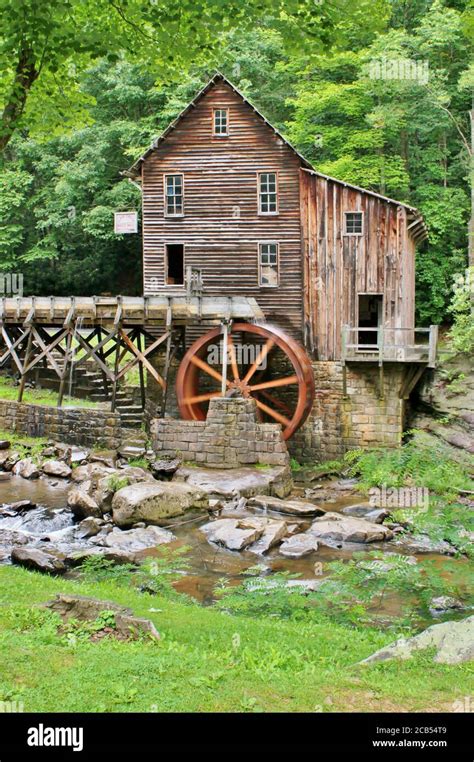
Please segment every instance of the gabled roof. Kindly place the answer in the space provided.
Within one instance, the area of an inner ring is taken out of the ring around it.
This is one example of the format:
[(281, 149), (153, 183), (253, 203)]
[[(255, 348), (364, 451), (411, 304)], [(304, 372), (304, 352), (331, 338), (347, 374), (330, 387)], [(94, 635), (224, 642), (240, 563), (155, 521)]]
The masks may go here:
[(172, 131), (178, 126), (181, 121), (197, 104), (206, 93), (219, 82), (223, 82), (233, 90), (277, 136), (283, 143), (287, 145), (300, 160), (305, 171), (317, 176), (363, 193), (368, 194), (390, 203), (405, 207), (409, 212), (412, 223), (409, 227), (413, 236), (420, 240), (426, 238), (428, 234), (426, 226), (421, 215), (417, 209), (405, 203), (390, 198), (377, 193), (329, 176), (317, 171), (307, 159), (267, 120), (240, 90), (225, 77), (222, 73), (217, 71), (202, 89), (198, 92), (194, 98), (153, 142), (150, 146), (134, 163), (129, 169), (120, 174), (135, 180), (141, 175), (141, 166), (148, 156), (163, 143)]

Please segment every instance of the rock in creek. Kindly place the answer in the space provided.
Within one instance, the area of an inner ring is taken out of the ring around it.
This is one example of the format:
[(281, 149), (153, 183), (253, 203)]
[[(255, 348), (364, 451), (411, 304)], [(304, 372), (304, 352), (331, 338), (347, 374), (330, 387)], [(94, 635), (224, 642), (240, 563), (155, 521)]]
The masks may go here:
[(39, 478), (40, 472), (37, 466), (33, 461), (32, 458), (25, 458), (18, 461), (13, 467), (13, 473), (26, 479), (34, 479)]
[(10, 504), (8, 507), (12, 510), (18, 512), (35, 509), (37, 507), (36, 503), (35, 503), (28, 499), (24, 499)]
[(181, 465), (181, 460), (177, 458), (163, 458), (152, 462), (151, 461), (150, 467), (154, 477), (160, 479), (172, 477)]
[(11, 445), (10, 441), (6, 440), (0, 440), (0, 450), (6, 450), (10, 448), (11, 446)]
[(307, 533), (300, 533), (292, 536), (285, 540), (278, 551), (283, 555), (290, 558), (300, 558), (318, 550), (318, 544), (315, 537)]
[(260, 555), (266, 553), (273, 547), (281, 542), (288, 532), (286, 521), (277, 521), (265, 518), (251, 517), (239, 520), (239, 527), (244, 529), (247, 528), (253, 528), (258, 530), (263, 529), (262, 533), (258, 540), (247, 548), (251, 552)]
[(172, 532), (156, 526), (150, 526), (145, 528), (135, 528), (126, 531), (116, 528), (105, 536), (103, 543), (107, 547), (122, 549), (128, 551), (138, 552), (145, 549), (168, 543), (176, 539)]
[(393, 532), (381, 524), (377, 524), (358, 518), (351, 518), (342, 516), (339, 514), (334, 514), (328, 521), (326, 516), (316, 519), (307, 532), (324, 544), (331, 544), (344, 542), (357, 543), (365, 543), (378, 542), (390, 540), (393, 536)]
[(284, 498), (291, 492), (292, 486), (291, 473), (289, 467), (271, 467), (263, 469), (259, 469), (252, 467), (246, 467), (227, 469), (216, 469), (189, 467), (181, 466), (174, 476), (175, 481), (183, 481), (206, 492), (211, 497), (230, 499), (237, 496), (251, 497), (257, 495), (274, 495), (280, 498)]
[(102, 516), (102, 512), (99, 506), (93, 497), (88, 492), (87, 488), (73, 488), (68, 494), (67, 503), (73, 513), (79, 517), (94, 517), (99, 518)]
[(55, 612), (66, 622), (72, 619), (80, 621), (94, 621), (105, 611), (114, 613), (114, 625), (110, 634), (117, 637), (135, 640), (144, 636), (156, 640), (161, 637), (152, 622), (144, 618), (135, 617), (130, 609), (120, 606), (112, 601), (95, 599), (77, 595), (58, 594), (55, 599), (41, 605)]
[(383, 661), (394, 658), (408, 659), (416, 652), (423, 649), (432, 648), (437, 649), (434, 658), (435, 663), (456, 664), (474, 660), (474, 615), (460, 621), (451, 621), (433, 625), (424, 631), (411, 638), (401, 638), (394, 643), (379, 650), (360, 663), (367, 664)]
[(364, 518), (369, 521), (373, 521), (375, 523), (383, 523), (384, 520), (389, 517), (390, 513), (389, 511), (383, 508), (379, 508), (372, 506), (368, 503), (358, 504), (342, 508), (342, 513), (345, 515), (358, 518)]
[(118, 490), (113, 497), (112, 506), (114, 522), (119, 526), (129, 526), (141, 521), (151, 524), (159, 524), (171, 517), (179, 516), (191, 509), (206, 509), (208, 505), (208, 499), (205, 493), (201, 490), (184, 483), (152, 481), (134, 484)]
[(218, 520), (210, 522), (199, 528), (206, 536), (208, 541), (219, 545), (223, 545), (230, 550), (240, 551), (258, 540), (263, 534), (263, 527), (257, 528), (248, 525), (241, 528), (241, 520), (233, 519), (218, 519)]
[(400, 549), (400, 552), (429, 553), (438, 553), (444, 555), (452, 556), (456, 554), (456, 550), (449, 542), (442, 540), (433, 540), (427, 535), (418, 534), (412, 535), (406, 533), (402, 535), (398, 535), (392, 544)]
[(55, 574), (65, 573), (67, 567), (62, 559), (50, 552), (44, 551), (32, 546), (17, 546), (13, 548), (11, 557), (12, 563), (20, 565), (30, 569)]
[(57, 460), (50, 460), (43, 463), (42, 468), (43, 473), (48, 475), (53, 476), (64, 478), (68, 478), (71, 476), (72, 470), (65, 462)]
[(325, 515), (324, 509), (312, 503), (299, 499), (285, 500), (265, 495), (258, 495), (249, 499), (247, 506), (250, 508), (257, 508), (265, 510), (270, 510), (289, 515), (301, 517), (311, 517)]
[(456, 610), (461, 610), (465, 608), (464, 604), (461, 601), (449, 596), (439, 596), (434, 598), (430, 601), (429, 610), (432, 616), (441, 616), (442, 614)]
[(115, 468), (117, 457), (117, 451), (113, 450), (97, 450), (90, 453), (89, 459), (91, 463), (97, 463), (102, 465), (108, 468)]

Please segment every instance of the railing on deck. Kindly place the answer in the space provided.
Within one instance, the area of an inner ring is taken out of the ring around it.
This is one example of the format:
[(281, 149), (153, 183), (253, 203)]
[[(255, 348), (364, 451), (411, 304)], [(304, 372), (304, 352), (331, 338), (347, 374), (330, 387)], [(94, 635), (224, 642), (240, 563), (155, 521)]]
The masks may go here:
[(436, 363), (436, 358), (438, 331), (438, 326), (432, 325), (426, 328), (418, 328), (354, 327), (345, 325), (342, 330), (342, 362), (350, 361), (363, 362), (402, 362), (425, 363), (430, 367), (434, 367)]

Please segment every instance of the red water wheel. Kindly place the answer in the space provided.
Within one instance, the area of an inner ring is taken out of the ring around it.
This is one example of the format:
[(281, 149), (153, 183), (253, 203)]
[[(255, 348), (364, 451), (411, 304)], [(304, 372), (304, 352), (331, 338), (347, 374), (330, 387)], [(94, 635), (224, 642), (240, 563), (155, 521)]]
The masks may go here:
[[(283, 435), (286, 440), (304, 423), (311, 409), (314, 398), (314, 377), (310, 361), (304, 349), (294, 340), (278, 328), (267, 325), (263, 326), (245, 323), (234, 323), (228, 333), (228, 349), (226, 359), (226, 394), (236, 389), (246, 398), (253, 397), (256, 402), (259, 419), (266, 422), (280, 423), (283, 428)], [(206, 418), (209, 401), (214, 397), (222, 396), (223, 370), (223, 330), (219, 326), (199, 338), (187, 351), (178, 370), (176, 386), (178, 404), (182, 417), (187, 420), (202, 420)]]

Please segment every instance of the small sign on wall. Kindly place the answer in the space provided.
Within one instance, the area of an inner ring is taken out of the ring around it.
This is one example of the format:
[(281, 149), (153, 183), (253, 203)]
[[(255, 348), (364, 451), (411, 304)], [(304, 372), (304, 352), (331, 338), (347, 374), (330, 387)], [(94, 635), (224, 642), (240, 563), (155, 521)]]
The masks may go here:
[(137, 233), (138, 228), (137, 221), (137, 211), (131, 211), (129, 212), (114, 212), (114, 232), (117, 234), (126, 234)]

